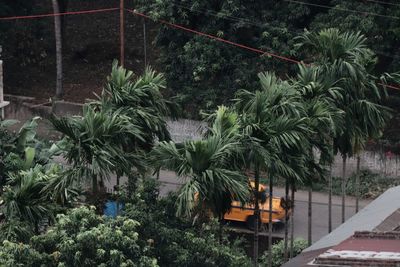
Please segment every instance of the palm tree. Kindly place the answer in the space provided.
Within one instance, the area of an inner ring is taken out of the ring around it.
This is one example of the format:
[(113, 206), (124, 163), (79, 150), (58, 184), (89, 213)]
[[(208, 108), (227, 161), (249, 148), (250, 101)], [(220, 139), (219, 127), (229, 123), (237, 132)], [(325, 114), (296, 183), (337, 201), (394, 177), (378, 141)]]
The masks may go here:
[(306, 48), (323, 72), (334, 73), (339, 82), (338, 86), (344, 89), (343, 98), (336, 102), (335, 105), (344, 112), (344, 125), (343, 130), (334, 137), (333, 142), (335, 152), (340, 152), (343, 159), (342, 190), (342, 223), (345, 219), (346, 167), (346, 159), (354, 155), (355, 141), (364, 139), (365, 135), (376, 134), (384, 125), (388, 117), (387, 109), (376, 103), (381, 98), (376, 83), (375, 78), (369, 74), (369, 67), (375, 65), (375, 58), (373, 53), (366, 45), (366, 38), (360, 33), (343, 33), (336, 29), (327, 29), (316, 33), (307, 32), (299, 37), (299, 46)]
[[(262, 89), (256, 92), (252, 92), (243, 90), (238, 92), (235, 102), (236, 109), (240, 115), (240, 125), (243, 132), (245, 147), (245, 156), (246, 162), (251, 163), (246, 166), (254, 168), (254, 172), (255, 188), (254, 192), (255, 208), (254, 215), (255, 219), (254, 232), (254, 257), (255, 265), (257, 265), (258, 255), (258, 236), (259, 218), (260, 214), (259, 205), (260, 200), (258, 190), (260, 179), (259, 175), (261, 171), (265, 171), (269, 176), (269, 204), (272, 208), (273, 176), (293, 177), (300, 179), (298, 175), (289, 164), (283, 160), (285, 149), (300, 148), (301, 145), (306, 145), (305, 133), (308, 131), (305, 120), (301, 117), (304, 111), (302, 105), (300, 95), (286, 82), (280, 80), (273, 73), (260, 73), (259, 77)], [(272, 213), (270, 212), (269, 235), (269, 253), (271, 253), (272, 243)]]
[(106, 109), (96, 110), (91, 105), (86, 105), (83, 110), (83, 117), (64, 117), (58, 118), (53, 116), (50, 120), (56, 130), (63, 134), (63, 139), (57, 143), (57, 146), (68, 163), (72, 165), (70, 169), (65, 172), (67, 179), (80, 182), (82, 178), (87, 181), (92, 180), (93, 193), (97, 193), (99, 180), (106, 179), (117, 170), (123, 170), (127, 173), (131, 172), (132, 165), (138, 167), (142, 166), (142, 160), (139, 153), (127, 153), (122, 149), (126, 145), (125, 140), (128, 138), (143, 140), (142, 136), (142, 132), (140, 128), (132, 124), (130, 119), (118, 110), (114, 112)]
[[(106, 85), (98, 102), (93, 104), (114, 111), (118, 110), (123, 114), (128, 117), (131, 123), (138, 126), (142, 131), (141, 139), (135, 138), (130, 140), (126, 140), (129, 145), (124, 146), (124, 151), (129, 152), (140, 150), (147, 152), (151, 150), (154, 145), (155, 140), (162, 141), (170, 141), (171, 139), (167, 126), (166, 118), (171, 115), (174, 119), (176, 114), (174, 104), (164, 98), (161, 91), (166, 88), (166, 80), (162, 74), (158, 74), (148, 66), (140, 77), (135, 78), (133, 72), (119, 66), (117, 61), (114, 60), (111, 74), (108, 78)], [(117, 172), (117, 186), (119, 186), (119, 179), (123, 173), (123, 169)], [(136, 177), (132, 175), (128, 175), (130, 180)], [(134, 184), (136, 181), (130, 181)]]
[(162, 74), (158, 74), (149, 67), (147, 67), (143, 74), (135, 79), (133, 72), (118, 66), (118, 62), (114, 61), (111, 74), (104, 89), (98, 103), (103, 107), (114, 111), (119, 110), (125, 115), (131, 119), (133, 123), (143, 129), (143, 140), (135, 140), (136, 145), (147, 151), (150, 151), (156, 139), (160, 141), (170, 141), (170, 135), (167, 128), (166, 116), (173, 116), (175, 119), (175, 105), (171, 102), (165, 99), (162, 94), (162, 90), (166, 88), (166, 80)]
[[(309, 126), (311, 131), (309, 136), (310, 148), (307, 154), (306, 166), (308, 167), (308, 179), (304, 179), (309, 189), (308, 218), (308, 244), (311, 245), (312, 239), (312, 187), (314, 180), (325, 178), (327, 164), (331, 164), (333, 159), (331, 142), (332, 138), (340, 129), (343, 112), (336, 108), (334, 100), (342, 98), (342, 89), (336, 86), (337, 81), (335, 81), (334, 76), (330, 73), (323, 72), (320, 68), (315, 66), (307, 67), (299, 64), (299, 73), (294, 81), (294, 86), (298, 89), (303, 98), (305, 108)], [(319, 160), (316, 159), (315, 154), (317, 151), (319, 154)]]
[(37, 234), (39, 231), (39, 224), (47, 218), (51, 218), (53, 207), (47, 196), (43, 191), (49, 179), (49, 176), (42, 172), (42, 167), (38, 165), (33, 168), (26, 171), (21, 171), (17, 173), (11, 174), (4, 189), (4, 192), (1, 197), (3, 204), (1, 208), (7, 221), (19, 220), (29, 224)]
[(179, 190), (177, 201), (177, 216), (183, 215), (188, 217), (192, 216), (196, 207), (200, 207), (202, 211), (209, 210), (222, 222), (224, 214), (229, 211), (233, 200), (238, 200), (244, 203), (248, 200), (249, 192), (246, 178), (239, 169), (240, 165), (238, 163), (240, 159), (241, 145), (236, 131), (234, 130), (236, 122), (229, 124), (231, 119), (235, 120), (237, 116), (233, 113), (229, 113), (225, 107), (220, 107), (216, 114), (212, 116), (215, 119), (213, 124), (204, 140), (194, 141), (188, 141), (182, 144), (177, 144), (165, 141), (161, 142), (155, 147), (151, 153), (151, 162), (156, 169), (165, 168), (173, 171), (186, 182)]

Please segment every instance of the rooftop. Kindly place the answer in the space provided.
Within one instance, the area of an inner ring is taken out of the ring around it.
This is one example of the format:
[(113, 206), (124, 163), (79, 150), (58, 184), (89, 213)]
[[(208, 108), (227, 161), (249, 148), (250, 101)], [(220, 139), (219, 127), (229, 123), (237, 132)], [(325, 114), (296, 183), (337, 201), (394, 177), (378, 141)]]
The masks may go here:
[(382, 266), (376, 262), (384, 260), (385, 266), (400, 266), (400, 225), (400, 186), (391, 188), (387, 191), (329, 234), (325, 236), (311, 246), (306, 249), (299, 255), (287, 263), (282, 266), (286, 267), (313, 266), (344, 266)]

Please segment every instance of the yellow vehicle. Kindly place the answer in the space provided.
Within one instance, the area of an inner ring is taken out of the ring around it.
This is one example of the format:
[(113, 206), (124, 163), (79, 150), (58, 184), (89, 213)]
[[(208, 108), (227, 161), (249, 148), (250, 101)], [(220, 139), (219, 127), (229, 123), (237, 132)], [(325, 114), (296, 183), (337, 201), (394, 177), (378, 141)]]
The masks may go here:
[[(255, 224), (255, 220), (254, 211), (255, 205), (254, 203), (250, 203), (243, 205), (238, 201), (233, 201), (231, 210), (224, 215), (224, 219), (228, 221), (233, 221), (246, 222), (248, 228), (254, 229)], [(291, 207), (290, 200), (287, 204), (284, 198), (273, 197), (272, 202), (272, 220), (273, 224), (281, 223), (285, 223), (285, 205), (288, 205), (288, 217), (291, 213)], [(269, 224), (269, 213), (270, 209), (269, 204), (269, 200), (266, 186), (260, 183), (259, 188), (261, 199), (259, 207), (260, 207), (260, 217), (261, 221), (260, 224)], [(253, 181), (249, 183), (253, 190), (255, 185)]]

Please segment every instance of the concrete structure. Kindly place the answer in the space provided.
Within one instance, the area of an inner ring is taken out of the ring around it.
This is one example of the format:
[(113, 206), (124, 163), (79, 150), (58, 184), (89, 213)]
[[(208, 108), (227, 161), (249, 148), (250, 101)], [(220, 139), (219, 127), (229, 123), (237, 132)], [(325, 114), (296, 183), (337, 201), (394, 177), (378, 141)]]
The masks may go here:
[[(356, 233), (356, 239), (358, 232), (370, 233), (377, 241), (385, 238), (379, 237), (377, 233), (388, 232), (395, 232), (400, 230), (400, 186), (396, 186), (388, 190), (383, 194), (364, 208), (358, 213), (352, 217), (329, 234), (325, 236), (311, 246), (306, 249), (299, 255), (284, 265), (284, 267), (290, 267), (311, 266), (307, 265), (322, 254), (324, 258), (339, 257), (342, 252), (342, 255), (350, 243), (347, 241)], [(383, 242), (377, 242), (372, 248), (364, 249), (369, 252), (364, 255), (371, 255), (371, 251), (380, 252), (382, 250), (375, 249), (375, 245), (383, 244)], [(363, 251), (363, 247), (359, 246), (359, 251), (353, 246), (353, 257), (361, 256), (357, 254)], [(397, 233), (395, 240), (400, 239), (400, 233)], [(400, 253), (400, 251), (394, 251), (390, 250), (382, 252), (393, 252)], [(365, 265), (356, 265), (360, 267)], [(371, 266), (379, 266), (377, 265), (368, 265)], [(398, 244), (398, 240), (394, 243)], [(338, 254), (338, 251), (343, 251)], [(383, 265), (386, 266), (393, 266), (391, 265)], [(336, 250), (336, 257), (334, 252)]]
[[(3, 120), (4, 120), (5, 117), (4, 108), (9, 105), (9, 102), (5, 101), (4, 100), (4, 91), (3, 74), (3, 62), (4, 61), (0, 60), (0, 119)], [(0, 55), (1, 57), (1, 52), (2, 50), (0, 46), (0, 48)]]

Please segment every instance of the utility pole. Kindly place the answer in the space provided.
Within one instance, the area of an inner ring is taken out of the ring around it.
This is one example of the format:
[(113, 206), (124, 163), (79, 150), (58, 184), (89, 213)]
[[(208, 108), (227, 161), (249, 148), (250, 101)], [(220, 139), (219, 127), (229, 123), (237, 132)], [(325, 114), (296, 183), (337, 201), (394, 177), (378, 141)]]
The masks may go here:
[[(55, 38), (56, 48), (56, 73), (57, 71), (56, 78), (56, 97), (57, 99), (61, 99), (64, 92), (63, 91), (63, 66), (62, 45), (62, 36), (61, 21), (61, 17), (59, 16), (55, 16), (54, 19)], [(52, 0), (53, 10), (54, 13), (60, 13), (59, 2), (58, 0)]]
[(124, 4), (124, 0), (120, 0), (120, 64), (123, 68), (124, 67), (125, 59), (125, 26), (124, 15), (125, 10), (124, 9), (125, 5)]

